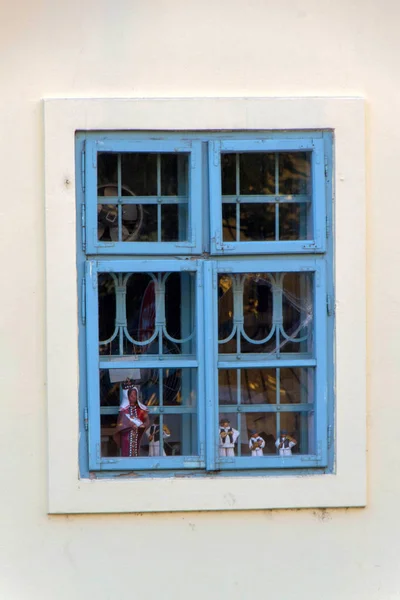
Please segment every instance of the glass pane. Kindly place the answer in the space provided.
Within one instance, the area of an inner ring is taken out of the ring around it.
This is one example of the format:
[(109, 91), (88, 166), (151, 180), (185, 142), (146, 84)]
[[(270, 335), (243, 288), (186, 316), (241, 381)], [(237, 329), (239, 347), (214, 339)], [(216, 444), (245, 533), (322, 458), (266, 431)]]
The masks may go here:
[(98, 278), (99, 326), (99, 354), (104, 355), (116, 355), (128, 357), (132, 355), (157, 355), (186, 354), (191, 355), (195, 353), (195, 304), (196, 274), (191, 272), (176, 273), (100, 273)]
[(242, 153), (240, 156), (240, 194), (244, 195), (257, 194), (275, 194), (275, 153)]
[(272, 291), (274, 282), (273, 275), (262, 273), (255, 274), (249, 273), (244, 276), (243, 281), (243, 309), (244, 317), (242, 333), (241, 346), (242, 352), (274, 352), (276, 349), (277, 338), (274, 323), (273, 298)]
[(224, 202), (222, 206), (223, 241), (283, 241), (313, 239), (313, 229), (311, 203), (311, 152), (251, 152), (221, 154), (222, 196), (236, 196), (240, 201), (240, 234), (237, 240), (236, 225), (236, 205)]
[(236, 195), (236, 153), (221, 153), (221, 168), (222, 190), (222, 195)]
[(161, 195), (166, 196), (187, 196), (188, 192), (187, 188), (188, 170), (188, 155), (182, 154), (168, 154), (160, 154), (161, 168)]
[[(101, 152), (97, 154), (97, 185), (100, 190), (104, 187), (108, 185), (116, 186), (118, 181), (118, 153), (101, 153)], [(101, 192), (99, 195), (103, 195)]]
[(276, 413), (227, 413), (222, 410), (219, 415), (219, 427), (218, 436), (219, 454), (221, 457), (238, 456), (261, 456), (269, 454), (274, 455), (277, 453), (275, 445), (276, 439)]
[(273, 241), (275, 238), (275, 204), (265, 203), (256, 204), (244, 203), (240, 205), (240, 241)]
[(222, 214), (223, 236), (223, 241), (236, 241), (236, 204), (232, 203), (223, 203), (222, 206)]
[(122, 218), (121, 241), (154, 241), (156, 233), (156, 211), (154, 211), (155, 206), (144, 206), (140, 204), (122, 205)]
[(276, 404), (276, 369), (272, 368), (255, 368), (245, 369), (241, 369), (223, 369), (219, 370), (219, 401), (220, 405), (225, 404), (257, 404)]
[(314, 401), (314, 369), (301, 368), (295, 367), (288, 368), (280, 368), (280, 404), (286, 404), (311, 403)]
[(105, 242), (110, 241), (118, 241), (118, 209), (117, 205), (98, 204), (97, 208), (98, 222), (98, 237), (99, 241)]
[(314, 275), (311, 273), (303, 273), (293, 272), (283, 274), (282, 305), (282, 311), (283, 321), (280, 327), (280, 351), (283, 352), (311, 353), (313, 346), (312, 334), (313, 328), (313, 287)]
[[(161, 416), (150, 415), (145, 427), (141, 426), (137, 427), (133, 424), (134, 417), (129, 418), (128, 413), (115, 415), (101, 415), (101, 456), (106, 457), (127, 457), (131, 458), (153, 456), (169, 457), (173, 456), (198, 455), (197, 428), (197, 416), (193, 414), (168, 414)], [(160, 441), (160, 423), (161, 419), (163, 435)]]
[(262, 273), (218, 274), (218, 302), (219, 352), (224, 354), (241, 353), (305, 353), (309, 356), (312, 350), (313, 302), (313, 273)]
[(153, 153), (121, 153), (122, 185), (129, 189), (132, 195), (137, 196), (149, 196), (157, 195), (157, 154)]
[(279, 414), (280, 422), (278, 434), (276, 441), (276, 450), (279, 455), (284, 457), (294, 454), (315, 454), (315, 446), (314, 415), (314, 411), (308, 411), (306, 412), (283, 412)]
[(279, 153), (279, 194), (294, 195), (302, 194), (309, 195), (311, 192), (311, 152), (294, 152), (292, 153)]
[(279, 206), (279, 239), (282, 241), (287, 240), (312, 239), (311, 213), (309, 203), (281, 203)]
[(179, 234), (180, 216), (182, 214), (182, 220), (184, 223), (184, 230), (187, 231), (187, 211), (186, 206), (182, 205), (164, 204), (161, 208), (161, 214), (162, 218), (161, 225), (161, 241), (167, 242), (174, 241), (178, 241), (181, 239)]
[[(98, 201), (98, 239), (103, 242), (144, 242), (183, 241), (188, 239), (188, 173), (189, 155), (170, 153), (98, 153), (98, 198), (109, 197), (109, 205)], [(131, 198), (121, 205), (120, 196)]]
[[(166, 444), (164, 448), (166, 455), (192, 454), (197, 452), (197, 418), (196, 413), (197, 397), (197, 370), (180, 368), (175, 369), (136, 369), (126, 368), (100, 369), (100, 399), (102, 456), (147, 456), (150, 452), (155, 453), (157, 449), (151, 442), (160, 441), (155, 427), (150, 431), (151, 425), (155, 426), (162, 422)], [(163, 414), (156, 414), (161, 405), (165, 407)], [(168, 413), (168, 407), (175, 411)], [(165, 428), (169, 428), (169, 435)]]
[[(193, 413), (191, 414), (176, 414), (150, 415), (150, 427), (146, 430), (142, 446), (142, 450), (145, 456), (159, 456), (168, 457), (179, 456), (198, 455), (197, 416)], [(160, 440), (161, 420), (162, 424), (163, 435)]]

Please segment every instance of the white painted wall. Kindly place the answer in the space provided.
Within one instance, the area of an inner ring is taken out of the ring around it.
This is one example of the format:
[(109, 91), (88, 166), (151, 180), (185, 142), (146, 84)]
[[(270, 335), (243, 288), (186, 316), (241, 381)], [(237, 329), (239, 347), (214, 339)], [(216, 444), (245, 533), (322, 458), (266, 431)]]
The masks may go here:
[[(0, 598), (7, 600), (42, 600), (155, 598), (158, 587), (165, 599), (198, 598), (245, 600), (258, 596), (282, 598), (387, 600), (400, 597), (398, 499), (400, 492), (398, 363), (400, 359), (400, 286), (397, 274), (400, 208), (397, 179), (400, 129), (397, 125), (400, 94), (398, 26), (400, 7), (395, 0), (352, 0), (281, 0), (147, 1), (130, 0), (42, 1), (18, 0), (0, 5), (0, 91), (0, 163), (2, 170), (0, 213), (1, 299), (0, 303), (2, 431), (1, 440), (2, 457), (0, 503)], [(41, 98), (48, 96), (135, 96), (354, 95), (367, 97), (368, 310), (368, 508), (358, 509), (91, 516), (47, 516), (45, 363), (43, 130)]]

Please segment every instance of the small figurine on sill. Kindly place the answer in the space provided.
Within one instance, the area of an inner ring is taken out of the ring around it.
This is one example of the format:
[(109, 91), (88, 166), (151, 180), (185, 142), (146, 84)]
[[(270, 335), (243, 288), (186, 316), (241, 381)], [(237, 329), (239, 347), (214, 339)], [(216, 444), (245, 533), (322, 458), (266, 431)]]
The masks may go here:
[[(159, 417), (156, 417), (153, 424), (146, 430), (146, 434), (148, 438), (149, 442), (149, 456), (160, 456), (160, 432)], [(163, 423), (163, 439), (169, 438), (171, 434), (169, 428)], [(166, 457), (166, 454), (163, 446), (162, 455)]]
[(280, 437), (278, 437), (275, 443), (276, 448), (279, 450), (279, 455), (283, 457), (292, 455), (292, 448), (298, 443), (294, 438), (290, 436), (286, 430), (282, 430), (280, 433)]
[(231, 457), (236, 455), (234, 449), (236, 441), (239, 436), (239, 431), (231, 427), (229, 419), (224, 418), (220, 420), (219, 437), (219, 455), (225, 457)]
[(265, 446), (265, 441), (259, 434), (257, 430), (251, 430), (250, 432), (251, 436), (249, 440), (249, 447), (251, 451), (251, 456), (257, 456), (255, 457), (263, 456), (263, 449)]

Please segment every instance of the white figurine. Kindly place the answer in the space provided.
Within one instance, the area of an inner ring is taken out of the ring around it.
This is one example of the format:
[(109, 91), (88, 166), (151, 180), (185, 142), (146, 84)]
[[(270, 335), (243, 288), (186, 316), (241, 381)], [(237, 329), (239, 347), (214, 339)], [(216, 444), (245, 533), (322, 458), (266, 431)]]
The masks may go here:
[(251, 436), (249, 442), (249, 447), (251, 451), (251, 456), (263, 456), (263, 449), (265, 446), (265, 440), (261, 437), (257, 431), (258, 430), (251, 430)]
[[(157, 416), (153, 424), (146, 430), (146, 434), (149, 440), (149, 456), (160, 456), (160, 432), (159, 419)], [(169, 438), (171, 434), (167, 426), (164, 423), (163, 428), (163, 439)], [(165, 451), (163, 447), (163, 456), (167, 456), (166, 455)]]
[(276, 448), (279, 449), (279, 455), (284, 457), (292, 455), (292, 448), (298, 443), (293, 437), (289, 436), (286, 430), (282, 430), (280, 433), (280, 437), (278, 437), (275, 443)]
[(225, 457), (231, 456), (235, 456), (234, 448), (237, 439), (239, 435), (239, 433), (236, 429), (232, 428), (228, 419), (221, 419), (220, 423), (219, 434), (220, 441), (219, 442), (219, 455)]

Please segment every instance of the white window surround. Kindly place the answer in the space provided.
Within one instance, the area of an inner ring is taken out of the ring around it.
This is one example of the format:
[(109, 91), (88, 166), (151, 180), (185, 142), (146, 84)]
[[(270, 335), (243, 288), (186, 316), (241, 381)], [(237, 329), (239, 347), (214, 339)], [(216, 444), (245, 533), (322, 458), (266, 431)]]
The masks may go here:
[[(271, 98), (240, 98), (66, 99), (50, 98), (44, 100), (45, 143), (46, 270), (47, 376), (48, 418), (48, 513), (105, 513), (331, 507), (366, 506), (366, 241), (364, 100), (359, 98), (307, 97)], [(80, 479), (78, 464), (79, 425), (78, 412), (78, 319), (76, 255), (75, 158), (75, 130), (221, 130), (296, 130), (333, 129), (335, 147), (334, 176), (336, 327), (336, 354), (335, 373), (336, 403), (335, 418), (336, 474), (321, 474), (255, 477), (150, 478)]]

